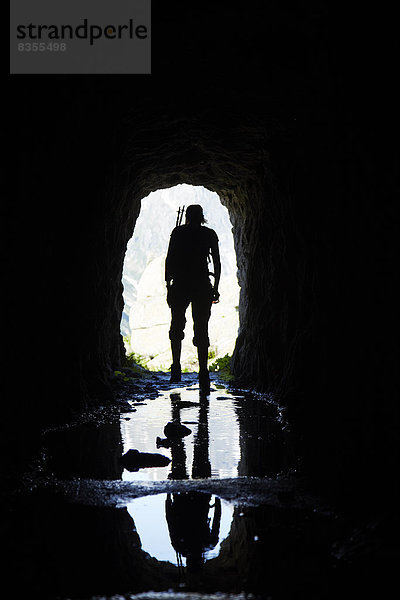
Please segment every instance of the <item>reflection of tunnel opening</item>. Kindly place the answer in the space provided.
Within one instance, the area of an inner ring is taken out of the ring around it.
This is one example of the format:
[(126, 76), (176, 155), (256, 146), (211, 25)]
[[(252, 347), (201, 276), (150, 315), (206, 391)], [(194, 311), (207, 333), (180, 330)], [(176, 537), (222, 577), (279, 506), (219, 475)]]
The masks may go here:
[[(168, 333), (170, 321), (170, 311), (166, 302), (166, 288), (164, 278), (164, 266), (170, 235), (176, 223), (178, 208), (192, 204), (200, 204), (203, 208), (206, 219), (206, 226), (215, 230), (218, 235), (222, 266), (220, 286), (220, 302), (212, 307), (209, 329), (210, 342), (209, 355), (210, 361), (232, 354), (237, 336), (239, 292), (236, 273), (237, 269), (232, 230), (227, 209), (221, 203), (218, 195), (201, 186), (191, 186), (183, 184), (151, 193), (142, 200), (140, 214), (136, 222), (133, 237), (129, 240), (125, 257), (122, 278), (124, 290), (124, 307), (121, 323), (121, 329), (127, 354), (131, 353), (149, 369), (168, 370), (171, 363), (171, 355)], [(193, 331), (190, 307), (186, 312), (186, 324), (181, 363), (184, 370), (192, 370), (197, 363), (197, 352), (192, 343)], [(209, 271), (213, 270), (210, 262)]]

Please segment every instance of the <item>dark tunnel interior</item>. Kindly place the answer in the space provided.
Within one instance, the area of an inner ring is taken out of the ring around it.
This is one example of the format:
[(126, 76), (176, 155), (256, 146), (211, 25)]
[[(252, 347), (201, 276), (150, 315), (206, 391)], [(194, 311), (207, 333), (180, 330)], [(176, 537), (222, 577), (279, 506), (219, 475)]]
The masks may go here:
[[(12, 469), (25, 468), (42, 427), (60, 423), (91, 407), (114, 403), (110, 377), (121, 365), (125, 355), (119, 328), (123, 305), (121, 277), (126, 245), (134, 230), (142, 199), (154, 190), (182, 183), (202, 185), (216, 192), (230, 212), (241, 286), (240, 329), (231, 365), (236, 382), (242, 387), (271, 394), (286, 408), (306, 470), (317, 487), (341, 505), (379, 515), (395, 502), (394, 477), (397, 428), (393, 274), (392, 263), (394, 232), (391, 176), (394, 166), (385, 121), (391, 111), (377, 113), (366, 104), (367, 80), (384, 89), (386, 70), (378, 60), (365, 30), (350, 19), (343, 21), (318, 4), (293, 12), (270, 3), (263, 18), (257, 19), (257, 8), (238, 22), (233, 10), (214, 3), (207, 13), (201, 5), (168, 9), (153, 3), (153, 74), (149, 76), (14, 76), (10, 83), (13, 112), (10, 155), (17, 168), (9, 204), (16, 228), (4, 236), (12, 270), (7, 318), (15, 320), (6, 349), (5, 374), (11, 384), (2, 441), (12, 450)], [(364, 59), (354, 49), (354, 31)], [(9, 430), (10, 419), (18, 423)]]

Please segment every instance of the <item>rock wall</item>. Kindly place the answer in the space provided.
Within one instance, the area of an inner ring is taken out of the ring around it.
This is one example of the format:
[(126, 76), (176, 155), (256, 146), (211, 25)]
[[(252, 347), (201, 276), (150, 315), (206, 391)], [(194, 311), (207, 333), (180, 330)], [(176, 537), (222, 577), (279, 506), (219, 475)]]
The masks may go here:
[[(120, 363), (123, 347), (119, 332), (122, 303), (121, 275), (125, 250), (139, 212), (141, 199), (152, 191), (180, 183), (202, 185), (218, 193), (231, 213), (242, 288), (240, 307), (241, 328), (233, 360), (234, 373), (242, 383), (273, 392), (288, 408), (310, 465), (345, 474), (343, 486), (349, 485), (354, 469), (363, 462), (377, 469), (384, 459), (389, 471), (395, 442), (393, 384), (394, 374), (392, 320), (391, 242), (394, 238), (390, 198), (390, 171), (393, 159), (384, 153), (379, 127), (361, 111), (359, 89), (364, 71), (351, 52), (352, 29), (348, 22), (342, 27), (340, 53), (335, 45), (337, 23), (329, 19), (322, 9), (306, 9), (303, 16), (271, 7), (265, 20), (233, 21), (228, 28), (225, 12), (213, 5), (212, 28), (200, 9), (193, 12), (157, 9), (153, 14), (154, 57), (152, 77), (53, 77), (32, 79), (17, 76), (12, 81), (14, 120), (10, 144), (16, 143), (18, 200), (13, 201), (15, 233), (6, 240), (8, 253), (17, 265), (25, 261), (24, 277), (10, 286), (9, 315), (22, 314), (28, 293), (31, 322), (30, 341), (22, 341), (17, 332), (9, 342), (6, 372), (15, 373), (15, 362), (21, 363), (28, 391), (18, 395), (18, 410), (29, 425), (57, 420), (97, 402), (112, 401), (108, 375)], [(200, 44), (205, 24), (216, 45)], [(59, 353), (55, 337), (61, 337), (64, 353)]]

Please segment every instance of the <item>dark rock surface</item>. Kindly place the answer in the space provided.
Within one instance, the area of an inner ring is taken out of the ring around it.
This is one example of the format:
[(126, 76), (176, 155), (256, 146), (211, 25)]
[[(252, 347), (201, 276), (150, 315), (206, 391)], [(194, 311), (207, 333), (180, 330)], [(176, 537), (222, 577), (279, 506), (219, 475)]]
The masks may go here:
[[(392, 257), (395, 236), (391, 198), (394, 158), (390, 144), (390, 35), (378, 49), (388, 58), (380, 63), (365, 24), (377, 26), (377, 14), (330, 14), (325, 5), (309, 5), (299, 12), (269, 2), (261, 19), (258, 2), (242, 13), (215, 3), (174, 7), (155, 3), (153, 14), (153, 76), (143, 77), (14, 77), (11, 82), (14, 121), (10, 143), (17, 146), (13, 199), (15, 228), (6, 239), (8, 255), (13, 259), (7, 316), (24, 314), (28, 289), (30, 320), (28, 360), (24, 357), (22, 389), (12, 395), (10, 415), (18, 420), (18, 431), (2, 437), (23, 456), (28, 456), (38, 429), (99, 404), (113, 403), (112, 376), (124, 357), (119, 328), (122, 306), (121, 274), (125, 250), (140, 210), (141, 199), (153, 190), (183, 182), (205, 186), (219, 193), (232, 218), (241, 289), (240, 311), (241, 327), (232, 364), (237, 383), (271, 393), (289, 408), (288, 415), (298, 433), (306, 463), (318, 482), (345, 503), (356, 497), (366, 499), (373, 511), (391, 499), (396, 435), (394, 300)], [(7, 346), (8, 361), (3, 365), (9, 379), (21, 354), (21, 332), (16, 331)], [(386, 98), (385, 111), (370, 110), (371, 86)], [(15, 281), (15, 271), (24, 256), (23, 281)], [(376, 478), (371, 490), (370, 473)], [(69, 375), (60, 378), (60, 368)]]
[(167, 438), (174, 439), (179, 439), (191, 434), (193, 432), (189, 428), (184, 425), (183, 424), (171, 421), (172, 422), (167, 423), (164, 429), (164, 433)]
[(168, 465), (171, 461), (171, 459), (161, 454), (155, 453), (149, 453), (141, 452), (135, 449), (129, 449), (121, 458), (121, 463), (127, 470), (132, 471), (136, 471), (142, 468), (149, 467), (164, 466)]

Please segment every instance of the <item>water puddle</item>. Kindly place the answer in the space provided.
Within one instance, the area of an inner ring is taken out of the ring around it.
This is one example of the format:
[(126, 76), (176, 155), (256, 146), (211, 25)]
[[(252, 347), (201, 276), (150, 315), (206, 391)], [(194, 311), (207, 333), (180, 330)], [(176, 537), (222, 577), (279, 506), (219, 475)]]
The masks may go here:
[[(186, 388), (165, 391), (159, 398), (149, 399), (145, 404), (133, 405), (136, 412), (124, 414), (121, 420), (121, 430), (124, 453), (133, 448), (143, 452), (159, 453), (171, 459), (171, 464), (164, 467), (156, 467), (142, 468), (136, 471), (124, 469), (122, 479), (127, 481), (201, 478), (205, 477), (218, 478), (237, 477), (241, 453), (239, 420), (237, 412), (238, 399), (224, 391), (223, 395), (220, 390), (211, 393), (210, 397), (200, 398), (198, 387), (193, 386)], [(167, 423), (183, 424), (191, 431), (187, 436), (170, 441), (166, 436), (164, 429)]]
[[(290, 432), (280, 416), (278, 408), (264, 398), (245, 392), (236, 394), (214, 383), (208, 397), (201, 396), (192, 376), (188, 386), (174, 387), (160, 376), (149, 385), (145, 380), (141, 388), (136, 383), (135, 388), (141, 392), (130, 392), (117, 412), (110, 415), (94, 412), (86, 420), (48, 431), (43, 435), (45, 467), (49, 476), (64, 479), (120, 480), (125, 483), (208, 479), (219, 480), (241, 477), (273, 477), (294, 467), (296, 458)], [(172, 434), (165, 428), (184, 429), (183, 435)]]
[[(122, 470), (123, 481), (162, 481), (170, 479), (190, 479), (207, 478), (218, 479), (242, 476), (259, 476), (274, 475), (290, 467), (293, 458), (290, 446), (290, 435), (279, 420), (276, 407), (251, 395), (234, 394), (223, 388), (218, 389), (214, 387), (208, 397), (201, 397), (197, 385), (161, 391), (159, 397), (148, 398), (145, 402), (131, 402), (134, 413), (125, 412), (121, 419), (121, 430), (123, 454), (134, 448), (140, 452), (162, 454), (172, 462), (165, 466)], [(168, 423), (186, 426), (191, 432), (180, 439), (170, 441), (163, 430)]]
[(142, 550), (159, 561), (166, 561), (178, 567), (190, 566), (196, 561), (200, 565), (219, 555), (221, 544), (228, 536), (231, 528), (234, 508), (232, 504), (220, 499), (214, 495), (196, 492), (184, 493), (162, 494), (135, 499), (127, 505), (127, 509), (132, 518), (141, 541)]
[[(274, 594), (288, 574), (301, 579), (311, 563), (316, 565), (316, 577), (320, 580), (330, 562), (331, 533), (320, 516), (292, 501), (290, 493), (281, 502), (268, 504), (266, 495), (251, 506), (224, 500), (223, 485), (233, 488), (249, 478), (273, 478), (294, 465), (290, 435), (276, 406), (250, 393), (234, 393), (213, 382), (209, 397), (201, 396), (193, 375), (187, 385), (173, 386), (160, 376), (149, 382), (134, 382), (136, 393), (131, 392), (124, 397), (123, 408), (111, 418), (91, 418), (83, 422), (50, 431), (43, 435), (46, 479), (60, 482), (53, 492), (48, 486), (35, 498), (29, 498), (29, 509), (14, 507), (14, 540), (24, 540), (23, 550), (16, 542), (17, 563), (23, 567), (30, 589), (85, 598), (92, 595), (155, 590), (185, 590), (206, 592), (227, 591), (234, 593), (265, 591), (265, 564), (269, 565), (267, 587)], [(105, 489), (116, 490), (114, 503), (106, 503), (102, 495)], [(118, 489), (132, 490), (133, 496), (118, 496)], [(69, 486), (74, 490), (68, 497), (59, 492)], [(150, 491), (137, 492), (146, 481)], [(82, 488), (90, 491), (83, 496)]]

